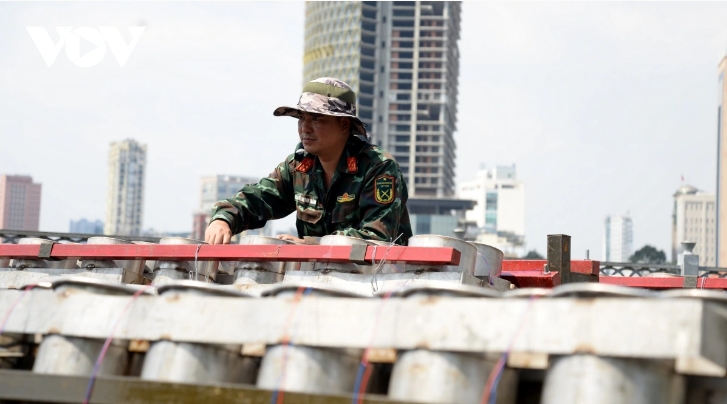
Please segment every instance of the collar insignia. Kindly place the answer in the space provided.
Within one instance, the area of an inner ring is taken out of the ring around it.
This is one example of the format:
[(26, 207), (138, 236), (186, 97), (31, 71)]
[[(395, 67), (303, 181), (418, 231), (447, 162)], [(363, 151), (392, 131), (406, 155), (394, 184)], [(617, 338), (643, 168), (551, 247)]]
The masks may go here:
[(306, 157), (301, 161), (295, 169), (297, 171), (305, 173), (306, 172), (310, 170), (310, 169), (314, 164), (314, 159), (310, 157)]
[(339, 203), (343, 203), (352, 201), (355, 199), (355, 195), (344, 193), (344, 194), (336, 198)]
[(347, 168), (349, 173), (356, 173), (358, 169), (357, 164), (357, 158), (353, 156), (347, 158)]

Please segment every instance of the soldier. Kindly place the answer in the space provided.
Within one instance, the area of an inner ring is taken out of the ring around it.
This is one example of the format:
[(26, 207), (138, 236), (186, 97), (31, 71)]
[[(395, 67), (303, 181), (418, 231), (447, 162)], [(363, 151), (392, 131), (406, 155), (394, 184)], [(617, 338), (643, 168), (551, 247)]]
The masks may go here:
[(291, 116), (297, 118), (300, 141), (295, 150), (267, 177), (254, 184), (247, 185), (231, 198), (216, 203), (211, 221), (205, 233), (205, 241), (211, 244), (228, 244), (232, 236), (245, 230), (263, 227), (268, 220), (282, 218), (293, 212), (297, 215), (296, 224), (298, 235), (281, 235), (277, 238), (300, 242), (306, 236), (342, 235), (405, 244), (412, 234), (406, 207), (407, 188), (398, 165), (390, 154), (368, 142), (364, 124), (356, 117), (356, 93), (345, 83), (335, 78), (319, 78), (306, 84), (296, 107), (279, 107), (272, 113), (276, 116)]

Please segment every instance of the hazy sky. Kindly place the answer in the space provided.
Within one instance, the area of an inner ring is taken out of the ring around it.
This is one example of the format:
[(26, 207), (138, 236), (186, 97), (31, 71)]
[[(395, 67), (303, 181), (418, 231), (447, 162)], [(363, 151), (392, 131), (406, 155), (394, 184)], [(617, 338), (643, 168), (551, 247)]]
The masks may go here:
[[(191, 230), (191, 214), (198, 204), (199, 176), (215, 174), (265, 176), (292, 150), (297, 142), (295, 120), (271, 116), (275, 107), (296, 102), (301, 88), (303, 43), (304, 3), (119, 3), (0, 3), (0, 173), (29, 175), (42, 184), (41, 231), (68, 231), (69, 219), (104, 219), (109, 142), (132, 137), (149, 145), (144, 227), (168, 231)], [(516, 164), (518, 177), (526, 182), (526, 235), (528, 246), (544, 253), (547, 234), (564, 233), (573, 236), (573, 256), (581, 259), (588, 248), (592, 258), (600, 258), (605, 215), (631, 213), (636, 249), (647, 243), (670, 251), (672, 196), (683, 174), (687, 182), (712, 193), (716, 187), (717, 65), (727, 50), (727, 3), (464, 2), (462, 9), (461, 53), (457, 145), (457, 181), (472, 178), (481, 165)], [(51, 68), (46, 65), (25, 26), (44, 26), (56, 42), (55, 26), (119, 26), (127, 43), (132, 38), (125, 26), (146, 25), (146, 29), (122, 69), (108, 49), (102, 62), (90, 68), (76, 67), (62, 50)], [(275, 227), (289, 229), (294, 221), (289, 216)]]

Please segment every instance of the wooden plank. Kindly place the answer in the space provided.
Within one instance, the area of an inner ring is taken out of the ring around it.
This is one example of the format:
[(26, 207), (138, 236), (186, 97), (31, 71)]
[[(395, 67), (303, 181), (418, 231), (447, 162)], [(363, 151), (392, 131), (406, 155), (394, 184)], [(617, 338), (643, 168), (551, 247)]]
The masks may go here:
[[(129, 377), (107, 377), (96, 377), (90, 403), (98, 404), (135, 403), (176, 404), (217, 403), (270, 404), (273, 392), (269, 390), (258, 389), (254, 386), (238, 384), (220, 384), (198, 385), (178, 383), (148, 381)], [(38, 374), (26, 371), (0, 370), (0, 399), (36, 402), (65, 403), (77, 404), (83, 402), (89, 378), (84, 376), (69, 376)], [(285, 402), (303, 404), (351, 404), (351, 395), (331, 395), (284, 392)], [(381, 396), (367, 395), (363, 402), (369, 404), (409, 404), (409, 402), (389, 399)]]

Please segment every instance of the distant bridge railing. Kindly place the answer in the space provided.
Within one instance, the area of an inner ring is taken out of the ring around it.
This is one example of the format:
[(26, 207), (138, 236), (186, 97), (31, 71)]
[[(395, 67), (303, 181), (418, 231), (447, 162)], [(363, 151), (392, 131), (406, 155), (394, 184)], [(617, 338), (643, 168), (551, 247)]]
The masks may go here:
[[(650, 276), (658, 276), (658, 274), (663, 274), (663, 276), (676, 275), (681, 275), (681, 266), (673, 264), (648, 264), (625, 262), (600, 262), (600, 275), (607, 276), (641, 277)], [(710, 278), (727, 278), (727, 268), (719, 267), (705, 267), (699, 266), (699, 277)]]
[(85, 243), (90, 237), (111, 237), (131, 241), (142, 241), (158, 243), (160, 239), (159, 237), (127, 236), (74, 233), (48, 232), (13, 230), (0, 229), (0, 243), (5, 244), (17, 244), (20, 239), (29, 237), (46, 239), (54, 241), (62, 241), (78, 243)]

